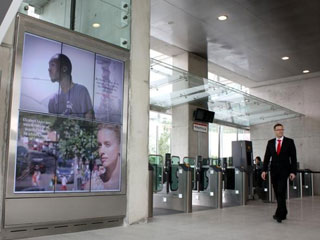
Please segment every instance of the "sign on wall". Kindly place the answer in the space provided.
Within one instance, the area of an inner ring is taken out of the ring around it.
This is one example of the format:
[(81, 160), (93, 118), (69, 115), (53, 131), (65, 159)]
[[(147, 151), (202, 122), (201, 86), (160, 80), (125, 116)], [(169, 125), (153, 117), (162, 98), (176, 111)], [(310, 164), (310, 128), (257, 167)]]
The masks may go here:
[(206, 123), (201, 123), (195, 122), (197, 123), (193, 123), (193, 129), (194, 131), (207, 133), (208, 131), (208, 124)]

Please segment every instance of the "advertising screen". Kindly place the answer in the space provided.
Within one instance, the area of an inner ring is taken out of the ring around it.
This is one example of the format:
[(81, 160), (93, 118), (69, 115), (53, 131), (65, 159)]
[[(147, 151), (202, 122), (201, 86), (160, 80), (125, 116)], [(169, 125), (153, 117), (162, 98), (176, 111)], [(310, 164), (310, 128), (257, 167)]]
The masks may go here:
[(15, 176), (14, 193), (38, 193), (75, 192), (121, 191), (121, 144), (123, 100), (124, 62), (60, 42), (45, 38), (25, 32), (22, 59), (20, 98), (17, 145), (15, 167)]

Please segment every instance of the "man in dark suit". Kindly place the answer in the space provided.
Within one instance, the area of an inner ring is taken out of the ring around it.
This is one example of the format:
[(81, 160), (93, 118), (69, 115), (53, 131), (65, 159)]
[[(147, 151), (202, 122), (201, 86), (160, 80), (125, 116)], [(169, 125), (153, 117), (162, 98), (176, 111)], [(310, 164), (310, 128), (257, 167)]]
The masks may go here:
[(281, 221), (286, 219), (287, 212), (286, 203), (286, 196), (287, 182), (288, 176), (292, 180), (295, 178), (297, 170), (297, 165), (296, 150), (295, 145), (293, 139), (288, 138), (284, 136), (284, 128), (282, 124), (277, 124), (274, 126), (274, 130), (276, 138), (269, 140), (267, 146), (265, 154), (263, 167), (263, 171), (261, 175), (262, 179), (265, 180), (268, 169), (269, 163), (271, 157), (271, 181), (273, 185), (274, 190), (277, 201), (277, 209), (273, 217), (277, 222), (281, 223)]

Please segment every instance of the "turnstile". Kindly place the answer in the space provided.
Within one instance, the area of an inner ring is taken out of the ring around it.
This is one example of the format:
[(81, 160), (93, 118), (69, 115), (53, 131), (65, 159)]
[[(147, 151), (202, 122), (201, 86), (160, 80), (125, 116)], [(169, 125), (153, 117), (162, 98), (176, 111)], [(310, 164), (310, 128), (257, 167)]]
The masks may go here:
[(301, 172), (301, 187), (302, 197), (307, 196), (312, 196), (314, 195), (313, 190), (313, 174), (311, 170), (307, 169), (302, 171)]
[(296, 198), (301, 198), (302, 196), (302, 190), (301, 186), (302, 180), (301, 176), (302, 176), (300, 172), (297, 172), (295, 179), (292, 182), (289, 178), (287, 181), (287, 199)]
[[(153, 184), (159, 187), (154, 191), (153, 198), (153, 208), (160, 208), (186, 212), (192, 212), (192, 197), (191, 176), (191, 172), (190, 168), (185, 164), (180, 164), (180, 158), (173, 156), (172, 158), (170, 154), (166, 154), (165, 162), (163, 170), (163, 178), (161, 183)], [(158, 186), (162, 183), (162, 187)]]
[(223, 198), (223, 204), (222, 202), (223, 207), (235, 206), (240, 205), (244, 205), (247, 203), (248, 197), (248, 175), (245, 169), (241, 168), (227, 167), (229, 168), (224, 169), (223, 184), (223, 188), (222, 192)]
[(200, 206), (212, 208), (222, 208), (222, 172), (221, 168), (216, 166), (212, 165), (213, 161), (210, 161), (213, 159), (204, 159), (200, 156), (198, 156), (195, 162), (193, 158), (184, 158), (184, 162), (189, 163), (191, 168), (192, 174), (192, 190), (193, 188), (192, 197), (192, 205), (196, 206)]
[[(265, 202), (269, 202), (270, 203), (275, 202), (275, 195), (271, 180), (271, 175), (269, 170), (268, 173), (266, 175), (266, 180), (262, 180), (261, 193), (259, 197)], [(260, 178), (262, 177), (260, 176), (259, 176)]]
[(308, 196), (314, 196), (313, 174), (314, 174), (311, 170), (307, 169), (303, 170), (298, 170), (295, 179), (291, 182), (288, 178), (287, 187), (288, 185), (287, 194), (287, 199), (294, 198), (300, 198)]

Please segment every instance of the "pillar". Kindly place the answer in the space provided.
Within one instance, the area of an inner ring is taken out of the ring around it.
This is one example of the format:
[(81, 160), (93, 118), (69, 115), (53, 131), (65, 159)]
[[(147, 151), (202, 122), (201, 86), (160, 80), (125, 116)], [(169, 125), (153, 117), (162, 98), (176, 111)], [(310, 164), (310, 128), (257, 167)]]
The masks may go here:
[[(185, 156), (191, 157), (195, 157), (199, 155), (206, 158), (208, 157), (208, 133), (199, 132), (193, 131), (193, 114), (194, 110), (198, 107), (203, 108), (207, 108), (207, 106), (200, 106), (193, 104), (188, 103), (173, 107), (172, 112), (172, 126), (171, 151), (173, 155), (180, 156), (181, 161)], [(173, 57), (173, 65), (199, 77), (207, 78), (208, 69), (207, 64), (207, 60), (194, 54), (188, 52), (177, 56)], [(175, 91), (186, 88), (195, 87), (190, 85), (189, 81), (185, 81), (174, 85), (173, 90)], [(199, 82), (199, 85), (205, 83)]]
[(125, 222), (128, 224), (146, 220), (148, 216), (148, 186), (148, 155), (149, 123), (149, 93), (150, 49), (150, 0), (132, 0), (131, 46), (130, 74), (129, 91), (129, 107), (127, 153), (127, 214)]

